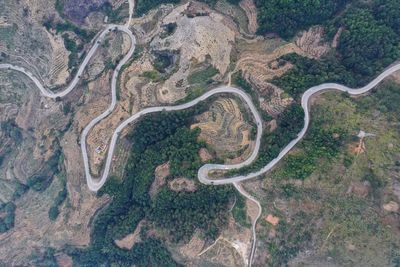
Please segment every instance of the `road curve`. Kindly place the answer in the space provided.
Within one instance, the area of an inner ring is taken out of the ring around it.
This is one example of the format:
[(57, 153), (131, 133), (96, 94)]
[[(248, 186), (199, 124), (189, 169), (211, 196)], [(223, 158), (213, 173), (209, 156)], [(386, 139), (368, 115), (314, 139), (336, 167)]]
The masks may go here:
[[(304, 137), (308, 129), (310, 122), (310, 116), (309, 103), (312, 96), (320, 92), (324, 92), (330, 90), (335, 90), (345, 92), (351, 95), (358, 95), (363, 94), (371, 90), (386, 78), (395, 72), (400, 70), (400, 62), (383, 71), (381, 74), (364, 87), (353, 89), (346, 86), (334, 83), (326, 83), (309, 88), (303, 95), (301, 100), (301, 104), (304, 111), (304, 125), (302, 129), (298, 134), (296, 138), (283, 148), (276, 158), (272, 160), (264, 167), (258, 171), (250, 173), (246, 175), (241, 175), (217, 180), (213, 179), (208, 176), (209, 171), (214, 170), (230, 170), (239, 168), (249, 164), (249, 160), (235, 165), (209, 164), (203, 165), (198, 172), (198, 177), (201, 182), (205, 184), (209, 184), (220, 185), (243, 181), (257, 177), (269, 171)], [(254, 158), (254, 152), (258, 151), (260, 139), (259, 138), (260, 136), (258, 131), (257, 138), (257, 146), (250, 158), (251, 159), (250, 164)]]
[[(128, 35), (131, 41), (131, 45), (129, 50), (127, 53), (119, 63), (113, 73), (111, 84), (111, 102), (108, 108), (101, 114), (90, 122), (83, 130), (81, 134), (81, 147), (87, 183), (90, 190), (97, 191), (101, 186), (99, 187), (96, 179), (91, 176), (90, 171), (89, 158), (88, 160), (86, 141), (89, 131), (99, 122), (110, 114), (111, 114), (115, 107), (117, 102), (116, 91), (118, 75), (123, 65), (130, 59), (134, 52), (136, 44), (136, 39), (127, 26), (123, 26), (111, 24), (107, 26), (93, 42), (93, 45), (84, 59), (75, 76), (68, 86), (63, 90), (57, 93), (52, 92), (45, 88), (42, 84), (33, 74), (22, 67), (9, 64), (0, 64), (0, 69), (5, 69), (14, 70), (23, 73), (31, 79), (38, 88), (43, 96), (53, 99), (64, 96), (71, 92), (76, 86), (81, 78), (81, 76), (87, 65), (108, 33), (114, 30), (122, 31)], [(111, 159), (104, 172), (101, 182), (103, 178), (108, 175), (110, 167)], [(109, 155), (112, 156), (114, 150), (113, 146), (110, 150)], [(105, 183), (105, 178), (103, 184)]]
[(129, 4), (129, 19), (125, 25), (119, 25), (109, 24), (92, 42), (92, 46), (87, 55), (84, 59), (75, 76), (66, 88), (59, 92), (55, 93), (45, 88), (39, 80), (30, 72), (22, 67), (9, 64), (0, 64), (0, 69), (6, 69), (18, 71), (24, 74), (33, 81), (40, 91), (43, 96), (53, 99), (64, 96), (71, 92), (77, 85), (87, 65), (97, 50), (100, 44), (104, 39), (106, 34), (114, 30), (122, 31), (128, 35), (131, 41), (131, 45), (128, 52), (119, 63), (113, 73), (111, 84), (111, 102), (108, 108), (101, 114), (90, 122), (83, 130), (81, 134), (81, 148), (85, 171), (85, 175), (88, 187), (92, 191), (98, 191), (105, 183), (109, 174), (115, 147), (120, 133), (123, 129), (143, 116), (147, 114), (164, 111), (176, 111), (186, 109), (192, 107), (214, 95), (224, 93), (235, 94), (245, 101), (253, 115), (257, 126), (257, 134), (255, 143), (255, 147), (250, 156), (245, 161), (238, 164), (229, 165), (217, 164), (207, 164), (202, 166), (198, 171), (198, 177), (199, 181), (205, 184), (212, 184), (216, 185), (229, 184), (233, 184), (238, 191), (243, 195), (256, 203), (259, 208), (258, 216), (252, 225), (253, 241), (249, 262), (249, 266), (251, 266), (256, 246), (256, 235), (255, 228), (257, 220), (261, 214), (261, 204), (241, 188), (239, 182), (257, 177), (269, 171), (304, 137), (308, 129), (310, 122), (310, 114), (309, 107), (310, 99), (317, 93), (329, 90), (336, 90), (349, 93), (351, 95), (359, 95), (367, 92), (373, 88), (387, 77), (400, 69), (400, 62), (388, 68), (372, 81), (362, 88), (354, 89), (335, 83), (325, 83), (308, 89), (303, 95), (301, 101), (302, 108), (304, 109), (304, 126), (295, 139), (290, 142), (287, 146), (283, 148), (276, 158), (271, 161), (264, 167), (258, 171), (253, 173), (215, 180), (209, 177), (209, 172), (213, 170), (232, 170), (241, 168), (250, 164), (255, 160), (258, 155), (263, 128), (262, 127), (262, 120), (250, 97), (246, 93), (239, 89), (230, 86), (222, 86), (209, 91), (201, 96), (187, 103), (175, 106), (150, 107), (140, 111), (121, 123), (116, 129), (112, 135), (106, 159), (106, 162), (103, 173), (100, 178), (95, 178), (91, 176), (86, 143), (87, 136), (91, 129), (98, 123), (112, 113), (117, 103), (116, 90), (117, 81), (119, 73), (123, 65), (126, 64), (133, 54), (136, 46), (136, 38), (129, 29), (133, 13), (134, 5), (134, 0), (128, 0)]
[[(89, 189), (93, 191), (98, 191), (105, 183), (109, 174), (114, 150), (120, 133), (123, 129), (143, 116), (149, 114), (164, 111), (177, 111), (186, 109), (192, 107), (214, 95), (224, 93), (235, 94), (242, 98), (249, 106), (257, 122), (257, 140), (255, 148), (249, 158), (245, 161), (239, 164), (231, 165), (226, 165), (226, 168), (238, 168), (250, 164), (257, 156), (260, 144), (260, 141), (262, 133), (262, 120), (256, 108), (247, 94), (241, 90), (236, 88), (225, 86), (223, 86), (207, 92), (201, 96), (189, 102), (175, 106), (168, 106), (152, 107), (141, 110), (124, 121), (118, 126), (112, 136), (107, 156), (104, 170), (101, 178), (96, 180), (91, 176), (88, 164), (87, 159), (87, 154), (85, 142), (82, 142), (82, 150), (85, 160), (85, 172)], [(83, 132), (81, 140), (85, 140), (87, 133)], [(89, 129), (93, 126), (89, 124), (85, 129)]]
[[(129, 51), (124, 58), (123, 58), (118, 66), (123, 66), (132, 55), (135, 49), (136, 42), (136, 38), (129, 29), (125, 26), (111, 24), (106, 27), (100, 34), (99, 36), (92, 41), (93, 44), (87, 55), (84, 59), (75, 76), (73, 79), (65, 89), (57, 93), (52, 92), (45, 88), (39, 80), (29, 71), (22, 67), (9, 64), (5, 63), (0, 65), (0, 69), (5, 69), (14, 70), (22, 73), (29, 77), (34, 83), (40, 91), (43, 96), (54, 99), (58, 97), (63, 97), (70, 93), (76, 86), (81, 78), (82, 74), (90, 60), (93, 56), (106, 35), (113, 30), (117, 30), (126, 33), (129, 37), (131, 41), (131, 47)], [(116, 72), (115, 70), (113, 76), (117, 77), (119, 71), (117, 66)]]
[(125, 127), (147, 114), (164, 111), (176, 111), (190, 108), (214, 95), (224, 93), (236, 94), (244, 100), (250, 109), (255, 119), (257, 127), (257, 133), (255, 147), (251, 155), (243, 162), (231, 165), (215, 164), (206, 164), (201, 167), (198, 172), (199, 181), (205, 184), (212, 184), (216, 185), (229, 184), (246, 180), (262, 175), (270, 170), (303, 138), (309, 126), (310, 121), (309, 102), (312, 96), (317, 93), (329, 90), (336, 90), (349, 93), (351, 95), (357, 95), (365, 93), (372, 89), (384, 79), (400, 69), (400, 63), (388, 68), (372, 81), (362, 88), (354, 89), (335, 83), (327, 83), (312, 87), (303, 94), (301, 102), (305, 114), (304, 121), (304, 126), (295, 139), (282, 149), (278, 156), (257, 172), (226, 178), (216, 180), (209, 177), (208, 173), (213, 170), (232, 170), (241, 168), (250, 164), (255, 160), (258, 154), (262, 132), (262, 120), (250, 97), (246, 93), (239, 89), (228, 86), (222, 86), (207, 92), (201, 96), (187, 103), (175, 106), (170, 106), (152, 107), (144, 109), (130, 117), (119, 125), (112, 136), (107, 155), (105, 167), (102, 175), (99, 179), (91, 176), (90, 171), (89, 160), (87, 154), (86, 139), (89, 132), (96, 124), (106, 117), (114, 110), (116, 103), (116, 88), (117, 80), (121, 67), (127, 62), (134, 52), (136, 41), (135, 37), (126, 26), (110, 25), (99, 35), (80, 67), (76, 75), (68, 87), (61, 92), (55, 93), (48, 91), (33, 74), (21, 67), (8, 64), (0, 64), (0, 69), (10, 69), (18, 71), (28, 76), (35, 84), (44, 96), (51, 98), (62, 97), (72, 91), (79, 81), (80, 77), (89, 61), (94, 54), (106, 34), (113, 29), (120, 30), (128, 34), (131, 40), (132, 45), (128, 52), (118, 65), (113, 74), (111, 86), (111, 90), (112, 96), (111, 103), (107, 110), (90, 122), (83, 130), (81, 136), (81, 147), (85, 170), (85, 174), (88, 186), (91, 191), (98, 191), (105, 183), (109, 174), (112, 158), (119, 134)]
[(95, 125), (110, 114), (114, 109), (116, 105), (116, 88), (118, 75), (123, 65), (127, 62), (134, 52), (136, 44), (136, 39), (128, 27), (133, 11), (134, 0), (129, 0), (130, 8), (130, 16), (126, 25), (119, 25), (109, 24), (92, 42), (92, 46), (73, 79), (67, 87), (62, 91), (54, 93), (46, 89), (38, 79), (33, 74), (22, 67), (9, 64), (0, 64), (0, 69), (11, 69), (22, 73), (26, 75), (33, 81), (40, 91), (43, 96), (51, 98), (63, 97), (73, 90), (78, 83), (84, 70), (98, 48), (100, 44), (104, 39), (105, 35), (113, 30), (118, 30), (127, 34), (132, 42), (129, 51), (119, 63), (113, 73), (111, 85), (111, 102), (109, 107), (101, 114), (90, 122), (83, 130), (81, 134), (81, 147), (87, 183), (90, 190), (97, 191), (103, 186), (108, 177), (112, 161), (112, 158), (119, 134), (128, 125), (146, 114), (164, 111), (176, 111), (189, 108), (210, 97), (217, 94), (224, 93), (236, 94), (244, 100), (250, 109), (255, 119), (257, 127), (257, 133), (255, 147), (251, 155), (245, 161), (238, 164), (229, 165), (217, 164), (208, 164), (204, 165), (199, 169), (198, 174), (199, 181), (205, 184), (212, 184), (216, 185), (229, 184), (246, 180), (262, 175), (270, 170), (303, 138), (309, 126), (310, 120), (309, 103), (311, 98), (314, 94), (328, 90), (336, 90), (348, 93), (352, 95), (358, 95), (369, 91), (387, 77), (400, 69), (400, 63), (395, 64), (384, 71), (376, 78), (367, 85), (361, 88), (354, 89), (335, 83), (325, 83), (308, 89), (302, 96), (301, 103), (305, 113), (304, 122), (304, 126), (295, 139), (282, 149), (278, 156), (257, 172), (221, 179), (213, 179), (208, 176), (209, 172), (213, 170), (232, 170), (241, 168), (250, 164), (255, 160), (258, 155), (262, 133), (262, 120), (256, 108), (247, 94), (241, 90), (230, 86), (222, 86), (209, 91), (201, 96), (187, 103), (175, 106), (164, 106), (147, 108), (135, 114), (120, 124), (115, 131), (112, 136), (107, 155), (105, 167), (102, 175), (99, 179), (91, 176), (90, 171), (89, 161), (87, 153), (86, 139), (89, 132)]

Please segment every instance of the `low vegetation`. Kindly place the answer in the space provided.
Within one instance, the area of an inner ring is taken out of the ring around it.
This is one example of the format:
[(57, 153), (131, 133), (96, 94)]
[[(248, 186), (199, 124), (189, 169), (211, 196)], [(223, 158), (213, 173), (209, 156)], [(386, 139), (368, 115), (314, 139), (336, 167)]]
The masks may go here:
[(3, 43), (6, 45), (7, 49), (11, 50), (14, 46), (14, 36), (16, 33), (18, 29), (18, 25), (16, 24), (12, 24), (14, 25), (4, 27), (0, 27), (0, 37)]
[(35, 191), (42, 192), (49, 186), (55, 174), (59, 173), (59, 164), (60, 158), (62, 154), (60, 148), (58, 147), (54, 152), (52, 155), (38, 173), (28, 178), (27, 182), (27, 186), (31, 189)]
[(121, 21), (129, 16), (128, 9), (129, 9), (127, 1), (125, 4), (123, 4), (116, 9), (113, 9), (113, 8), (110, 2), (105, 2), (101, 7), (99, 11), (100, 11), (105, 14), (108, 18), (108, 23), (122, 24)]
[(67, 197), (68, 192), (66, 186), (66, 179), (65, 175), (61, 174), (60, 175), (59, 179), (61, 179), (62, 184), (62, 188), (58, 193), (55, 199), (53, 204), (50, 208), (48, 214), (50, 220), (56, 220), (59, 214), (59, 208), (63, 202), (64, 202)]
[(177, 0), (140, 0), (135, 3), (135, 15), (140, 16), (144, 15), (146, 13), (152, 9), (157, 7), (162, 4), (177, 4), (181, 1)]
[(208, 66), (208, 67), (202, 70), (199, 70), (194, 72), (189, 75), (188, 79), (188, 83), (192, 85), (195, 85), (199, 87), (205, 87), (211, 83), (213, 82), (212, 77), (219, 73), (219, 71), (215, 68), (212, 66)]
[[(287, 179), (298, 179), (303, 180), (311, 175), (318, 167), (320, 159), (327, 159), (332, 160), (338, 156), (341, 149), (348, 137), (349, 133), (344, 129), (333, 124), (332, 119), (327, 119), (333, 117), (327, 116), (323, 118), (319, 117), (313, 119), (307, 134), (303, 141), (302, 141), (298, 147), (300, 151), (291, 154), (286, 157), (283, 162), (282, 170), (277, 176)], [(313, 112), (325, 112), (327, 111), (318, 110)]]
[(272, 119), (272, 117), (265, 111), (260, 108), (260, 97), (257, 92), (252, 86), (251, 84), (247, 82), (243, 76), (242, 70), (238, 72), (234, 73), (232, 76), (232, 83), (246, 92), (251, 98), (253, 103), (256, 107), (259, 113), (262, 117), (264, 121), (268, 121)]
[(3, 233), (9, 230), (14, 227), (15, 213), (16, 207), (14, 203), (10, 202), (3, 204), (0, 207), (0, 214), (3, 216), (0, 216), (0, 233)]
[[(336, 92), (327, 93), (318, 99), (313, 107), (312, 123), (305, 139), (298, 145), (296, 150), (283, 161), (266, 179), (264, 205), (281, 219), (278, 226), (274, 228), (276, 236), (272, 239), (268, 238), (270, 226), (261, 221), (262, 229), (258, 240), (267, 240), (265, 246), (270, 256), (267, 263), (273, 266), (285, 266), (294, 258), (306, 251), (315, 251), (316, 255), (307, 258), (307, 262), (316, 262), (324, 264), (323, 260), (330, 257), (329, 262), (342, 266), (359, 265), (381, 266), (386, 265), (396, 266), (400, 259), (396, 249), (400, 247), (397, 228), (391, 226), (391, 220), (395, 220), (397, 215), (383, 210), (382, 205), (390, 200), (398, 201), (392, 190), (392, 185), (398, 182), (398, 144), (399, 136), (397, 124), (400, 118), (397, 105), (393, 103), (400, 95), (400, 86), (396, 83), (388, 81), (377, 87), (370, 95), (354, 99)], [(363, 139), (366, 151), (356, 151), (352, 148), (360, 144), (360, 140), (356, 135), (360, 129), (377, 135)], [(278, 206), (269, 204), (279, 198)], [(299, 183), (298, 179), (307, 180)]]
[(235, 218), (235, 222), (245, 227), (251, 227), (251, 224), (249, 219), (247, 215), (246, 205), (246, 201), (244, 197), (238, 193), (236, 195), (236, 201), (234, 206), (232, 210), (232, 213), (234, 220)]

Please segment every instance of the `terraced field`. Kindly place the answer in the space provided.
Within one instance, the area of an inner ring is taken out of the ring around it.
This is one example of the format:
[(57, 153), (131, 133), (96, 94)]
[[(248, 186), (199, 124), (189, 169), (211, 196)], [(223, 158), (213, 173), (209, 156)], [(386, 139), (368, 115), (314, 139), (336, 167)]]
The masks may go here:
[(212, 103), (210, 110), (198, 116), (197, 117), (198, 122), (191, 125), (191, 128), (200, 128), (201, 132), (199, 138), (216, 149), (216, 153), (217, 157), (224, 159), (228, 158), (228, 162), (239, 162), (251, 152), (253, 144), (251, 133), (252, 128), (251, 126), (244, 116), (237, 100), (232, 98), (222, 98)]

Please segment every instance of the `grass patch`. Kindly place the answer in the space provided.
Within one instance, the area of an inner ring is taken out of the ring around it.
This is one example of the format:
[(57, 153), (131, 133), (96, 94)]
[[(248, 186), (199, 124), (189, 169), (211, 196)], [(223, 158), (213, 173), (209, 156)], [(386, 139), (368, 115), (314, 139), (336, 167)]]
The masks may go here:
[(18, 28), (17, 24), (13, 24), (12, 26), (0, 27), (0, 40), (6, 45), (7, 49), (12, 49), (14, 46), (14, 36)]
[(196, 71), (190, 74), (188, 78), (188, 83), (192, 85), (196, 85), (200, 87), (204, 87), (213, 82), (212, 77), (219, 73), (219, 71), (215, 68), (212, 66), (210, 66), (203, 70)]
[[(398, 123), (399, 115), (397, 108), (390, 100), (398, 97), (400, 86), (387, 81), (378, 87), (371, 95), (353, 99), (333, 91), (318, 98), (312, 113), (312, 125), (306, 137), (297, 147), (268, 178), (264, 187), (266, 198), (261, 198), (266, 206), (276, 199), (281, 199), (285, 205), (284, 214), (280, 208), (273, 208), (273, 212), (281, 218), (282, 225), (277, 226), (275, 239), (268, 241), (266, 246), (271, 257), (268, 262), (272, 266), (284, 266), (292, 259), (305, 250), (318, 251), (317, 258), (310, 257), (310, 261), (331, 257), (330, 262), (340, 266), (385, 266), (390, 262), (394, 267), (400, 254), (395, 252), (400, 246), (400, 240), (397, 229), (388, 226), (387, 220), (394, 220), (396, 215), (382, 211), (382, 203), (397, 199), (393, 194), (391, 185), (397, 178), (399, 167), (396, 163), (400, 154)], [(337, 129), (341, 129), (348, 134), (337, 149), (332, 150), (330, 146), (326, 146), (326, 139), (331, 140), (331, 134), (326, 135), (321, 133), (329, 133)], [(347, 145), (358, 144), (359, 140), (356, 136), (360, 129), (377, 135), (364, 139), (366, 151), (357, 155)], [(311, 174), (304, 175), (305, 182), (298, 184), (288, 178), (301, 178), (304, 165), (312, 167)], [(365, 181), (369, 183), (367, 196), (352, 186), (363, 186)], [(260, 231), (267, 240), (270, 226), (259, 224), (263, 227)], [(310, 152), (319, 155), (316, 160)], [(302, 164), (296, 166), (293, 162)], [(349, 249), (350, 245), (356, 249)]]
[(235, 205), (232, 210), (232, 214), (236, 222), (245, 227), (251, 227), (251, 223), (247, 215), (246, 202), (244, 197), (237, 193), (236, 196), (236, 201)]
[(154, 70), (150, 71), (148, 71), (142, 72), (144, 73), (140, 76), (144, 77), (149, 80), (153, 82), (159, 82), (162, 78), (159, 72)]

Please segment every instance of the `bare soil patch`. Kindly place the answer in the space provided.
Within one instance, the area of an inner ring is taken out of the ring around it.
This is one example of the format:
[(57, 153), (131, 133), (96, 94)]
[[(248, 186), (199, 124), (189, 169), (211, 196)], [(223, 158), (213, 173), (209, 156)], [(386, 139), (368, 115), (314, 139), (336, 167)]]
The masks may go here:
[(187, 192), (192, 192), (196, 191), (197, 188), (195, 184), (195, 181), (182, 177), (178, 178), (176, 178), (171, 181), (168, 182), (168, 184), (169, 188), (173, 191), (180, 192), (182, 191)]
[(141, 242), (140, 233), (142, 227), (144, 223), (144, 221), (141, 221), (138, 225), (133, 233), (129, 234), (123, 238), (119, 240), (115, 240), (115, 244), (119, 247), (123, 249), (127, 249), (130, 250), (136, 243)]
[(150, 197), (153, 198), (157, 193), (161, 187), (165, 185), (165, 179), (170, 173), (170, 163), (168, 162), (166, 163), (165, 163), (156, 167), (155, 172), (155, 179), (150, 188), (149, 193)]

